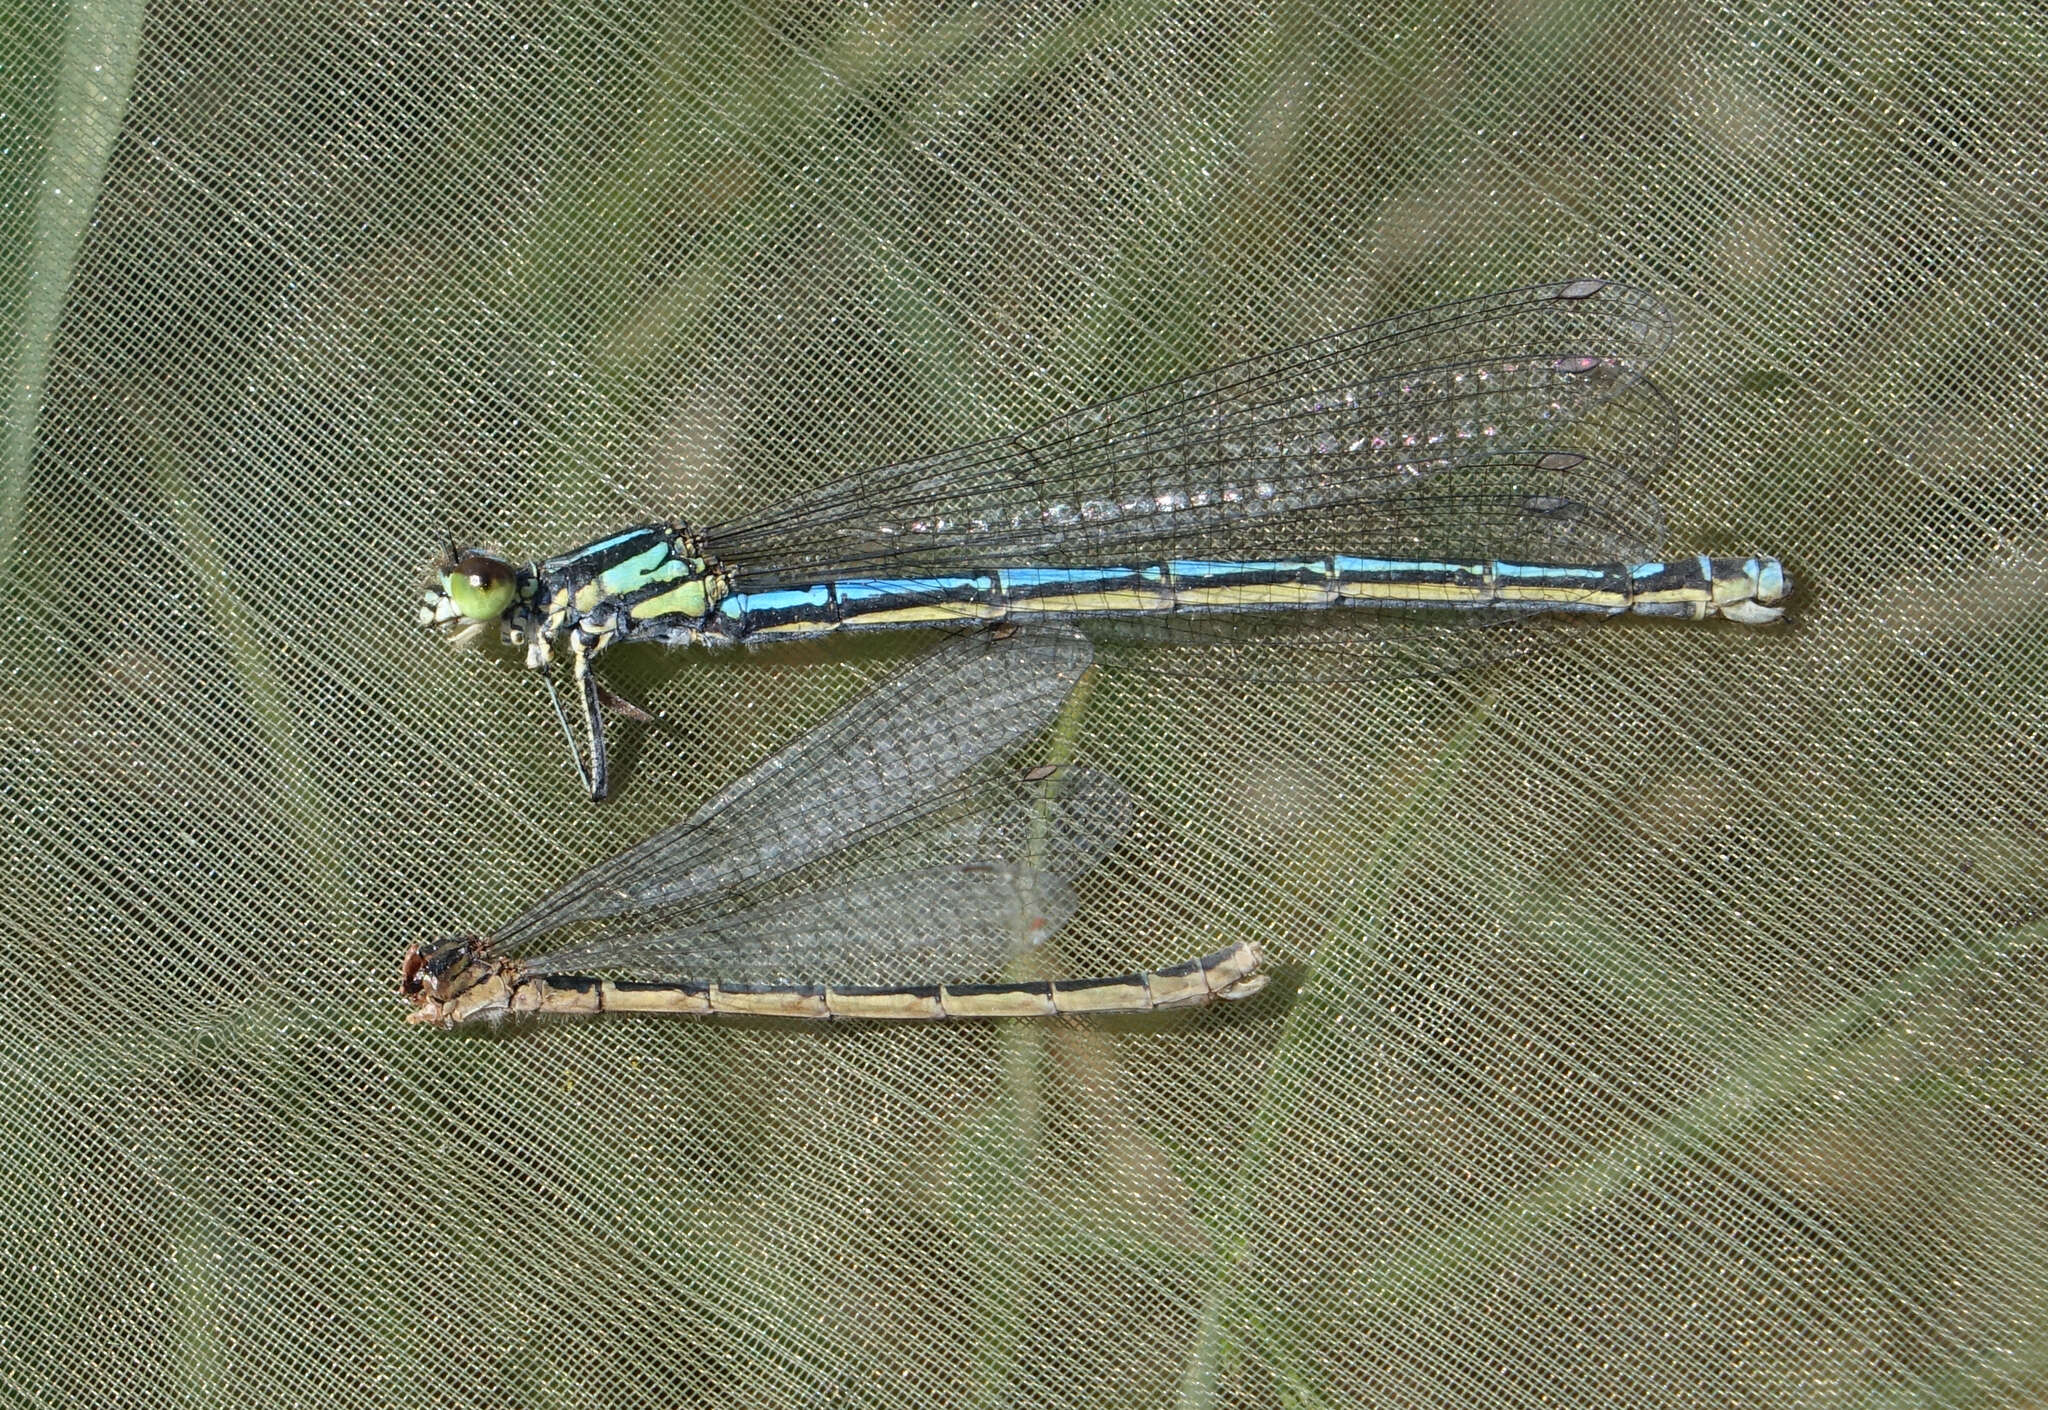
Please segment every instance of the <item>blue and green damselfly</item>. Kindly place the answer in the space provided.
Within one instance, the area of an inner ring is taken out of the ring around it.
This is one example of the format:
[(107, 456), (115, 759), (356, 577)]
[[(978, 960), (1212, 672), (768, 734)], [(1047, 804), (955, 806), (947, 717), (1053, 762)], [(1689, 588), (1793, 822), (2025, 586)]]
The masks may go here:
[(523, 564), (477, 549), (453, 551), (419, 615), (425, 624), (477, 630), (495, 623), (551, 685), (554, 648), (566, 636), (588, 737), (589, 765), (570, 734), (577, 770), (593, 799), (609, 787), (601, 693), (590, 662), (617, 643), (753, 645), (838, 631), (1071, 622), (1093, 637), (1132, 636), (1185, 656), (1178, 669), (1270, 674), (1249, 648), (1280, 642), (1309, 676), (1438, 672), (1501, 654), (1509, 626), (1540, 614), (1633, 615), (1762, 625), (1780, 618), (1792, 583), (1777, 558), (1664, 554), (1662, 507), (1643, 481), (1672, 451), (1676, 418), (1645, 372), (1671, 339), (1672, 318), (1655, 298), (1623, 284), (1590, 278), (1533, 286), (1423, 309), (1153, 388), (998, 439), (836, 480), (793, 500), (725, 524), (643, 523), (556, 557)]
[(1116, 778), (1096, 769), (1064, 764), (1016, 771), (1011, 756), (1050, 722), (1091, 664), (1091, 643), (1071, 630), (1009, 627), (950, 639), (726, 788), (684, 821), (573, 877), (487, 936), (458, 936), (408, 951), (401, 981), (415, 1021), (445, 1026), (522, 1016), (717, 1015), (811, 1019), (959, 1019), (1155, 1012), (1247, 997), (1265, 985), (1260, 948), (1245, 940), (1219, 945), (1197, 958), (1103, 978), (1017, 981), (1003, 976), (1062, 929), (1081, 905), (1077, 887), (1131, 831), (1138, 802)]

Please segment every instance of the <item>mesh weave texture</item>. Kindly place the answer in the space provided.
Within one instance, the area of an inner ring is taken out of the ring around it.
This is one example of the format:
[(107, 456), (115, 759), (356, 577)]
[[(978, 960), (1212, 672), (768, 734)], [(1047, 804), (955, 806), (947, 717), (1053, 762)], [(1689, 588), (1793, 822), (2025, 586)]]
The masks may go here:
[[(2027, 5), (1628, 4), (1607, 0), (976, 7), (568, 3), (331, 4), (17, 0), (0, 23), (0, 626), (0, 1401), (26, 1406), (2028, 1406), (2048, 1398), (2048, 406), (2044, 397), (2048, 55)], [(828, 643), (751, 656), (622, 651), (607, 678), (684, 729), (618, 728), (618, 801), (584, 803), (530, 679), (418, 630), (411, 612), (449, 538), (534, 557), (656, 515), (725, 520), (838, 474), (991, 435), (1175, 375), (1437, 300), (1591, 272), (1657, 290), (1683, 325), (1658, 374), (1686, 429), (1660, 490), (1679, 549), (1781, 554), (1800, 586), (1787, 624), (1760, 631), (1602, 625), (1552, 652), (1437, 681), (1260, 687), (1151, 674), (1106, 651), (1070, 742), (1146, 800), (1145, 823), (1087, 882), (1053, 963), (1078, 974), (1259, 941), (1281, 979), (1245, 1006), (1148, 1019), (891, 1028), (646, 1021), (442, 1033), (403, 1025), (395, 972), (407, 943), (497, 923), (564, 877), (672, 821), (902, 664), (902, 642)]]

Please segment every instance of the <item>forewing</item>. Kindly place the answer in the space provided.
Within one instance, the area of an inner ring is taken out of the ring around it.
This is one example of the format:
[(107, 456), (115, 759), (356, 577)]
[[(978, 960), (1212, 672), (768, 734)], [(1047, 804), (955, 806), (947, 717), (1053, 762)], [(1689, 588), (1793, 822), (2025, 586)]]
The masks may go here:
[[(1486, 450), (1444, 468), (1390, 482), (1378, 493), (1322, 502), (1311, 512), (1240, 513), (1232, 506), (1098, 524), (1071, 543), (1042, 543), (1035, 563), (1050, 567), (1136, 566), (1173, 559), (1286, 562), (1337, 554), (1446, 562), (1608, 563), (1656, 559), (1664, 550), (1664, 512), (1644, 473), (1669, 458), (1678, 435), (1674, 409), (1646, 379), (1626, 394), (1594, 407), (1561, 429), (1546, 449)], [(1329, 609), (1262, 611), (1249, 592), (1241, 609), (1148, 616), (1075, 613), (1067, 620), (1103, 645), (1134, 642), (1147, 649), (1117, 656), (1117, 669), (1255, 682), (1313, 683), (1434, 675), (1540, 649), (1570, 631), (1570, 622), (1519, 611)], [(866, 571), (893, 585), (901, 600), (968, 615), (972, 609), (914, 592), (916, 577), (987, 570), (974, 554), (987, 545), (962, 539), (954, 562), (923, 551), (900, 563), (813, 564), (826, 576)]]
[(861, 851), (853, 875), (802, 873), (775, 879), (743, 898), (726, 892), (711, 901), (733, 899), (733, 909), (655, 919), (632, 916), (522, 963), (528, 973), (603, 972), (636, 978), (763, 982), (904, 983), (972, 979), (996, 972), (1011, 958), (1054, 934), (1075, 910), (1074, 884), (1118, 844), (1133, 823), (1135, 801), (1117, 780), (1102, 771), (1069, 767), (1044, 778), (989, 783), (959, 810), (906, 822)]
[(759, 884), (958, 799), (963, 777), (977, 765), (1036, 733), (1050, 721), (1093, 658), (1088, 641), (1073, 632), (1041, 629), (953, 636), (876, 689), (737, 780), (686, 819), (575, 877), (535, 904), (496, 934), (499, 947), (515, 947), (558, 927)]
[[(1473, 463), (1519, 456), (1523, 470), (1536, 475), (1546, 452), (1575, 451), (1573, 429), (1641, 385), (1646, 369), (1669, 341), (1672, 320), (1662, 306), (1642, 292), (1611, 282), (1577, 279), (1437, 306), (1207, 372), (1064, 416), (1024, 433), (835, 481), (785, 504), (708, 531), (707, 543), (744, 589), (849, 576), (907, 576), (964, 567), (1103, 562), (1153, 543), (1211, 552), (1273, 541), (1311, 524), (1344, 524), (1366, 534), (1386, 515), (1395, 526), (1445, 511), (1418, 500), (1396, 510), (1382, 504)], [(1619, 456), (1636, 473), (1651, 448), (1640, 447)], [(1483, 537), (1484, 514), (1475, 514), (1471, 538)]]

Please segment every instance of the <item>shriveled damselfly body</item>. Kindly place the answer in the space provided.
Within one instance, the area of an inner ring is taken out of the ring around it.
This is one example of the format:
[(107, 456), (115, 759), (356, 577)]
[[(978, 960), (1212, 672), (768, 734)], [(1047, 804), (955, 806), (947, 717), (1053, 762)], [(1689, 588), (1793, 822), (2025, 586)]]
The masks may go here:
[(1065, 621), (1101, 637), (1132, 637), (1180, 654), (1172, 669), (1257, 678), (1277, 669), (1248, 644), (1288, 642), (1295, 672), (1310, 677), (1438, 672), (1503, 654), (1501, 625), (1547, 613), (1767, 623), (1780, 618), (1792, 584), (1775, 557), (1664, 554), (1662, 508), (1642, 478), (1670, 454), (1676, 422), (1644, 371), (1670, 340), (1670, 315), (1646, 293), (1610, 281), (1577, 279), (1444, 304), (1218, 369), (1065, 416), (1028, 431), (825, 484), (800, 498), (722, 526), (646, 523), (525, 566), (475, 549), (453, 552), (419, 615), (429, 625), (498, 625), (544, 675), (565, 633), (584, 710), (591, 765), (576, 764), (594, 798), (608, 787), (600, 699), (590, 661), (616, 643), (752, 645), (842, 631)]
[(1092, 660), (1088, 640), (1066, 630), (1005, 631), (954, 638), (729, 786), (685, 821), (572, 878), (488, 936), (460, 936), (408, 951), (401, 981), (417, 1022), (453, 1025), (515, 1016), (724, 1015), (813, 1019), (955, 1019), (1150, 1012), (1247, 997), (1265, 983), (1258, 946), (1245, 941), (1215, 945), (1198, 958), (1101, 978), (1023, 981), (1003, 974), (1061, 930), (1081, 904), (1075, 888), (1127, 834), (1136, 805), (1120, 781), (1096, 769), (1067, 765), (1004, 773), (1003, 758), (1050, 722)]
[(451, 1027), (470, 1022), (529, 1017), (680, 1016), (863, 1020), (947, 1020), (1110, 1015), (1162, 1011), (1248, 997), (1264, 986), (1263, 959), (1256, 946), (1243, 942), (1167, 968), (1093, 979), (982, 984), (816, 985), (795, 983), (639, 982), (574, 975), (530, 974), (504, 963), (480, 967), (465, 958), (457, 977), (440, 978), (430, 955), (417, 973), (423, 996), (414, 1011), (414, 1021)]

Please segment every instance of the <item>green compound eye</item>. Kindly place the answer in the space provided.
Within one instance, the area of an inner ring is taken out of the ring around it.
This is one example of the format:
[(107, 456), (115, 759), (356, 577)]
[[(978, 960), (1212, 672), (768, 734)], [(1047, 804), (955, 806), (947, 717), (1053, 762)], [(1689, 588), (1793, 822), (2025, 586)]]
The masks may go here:
[(450, 600), (465, 619), (482, 622), (498, 619), (512, 603), (516, 587), (516, 572), (511, 564), (479, 553), (463, 554), (452, 568), (442, 574), (442, 584)]

